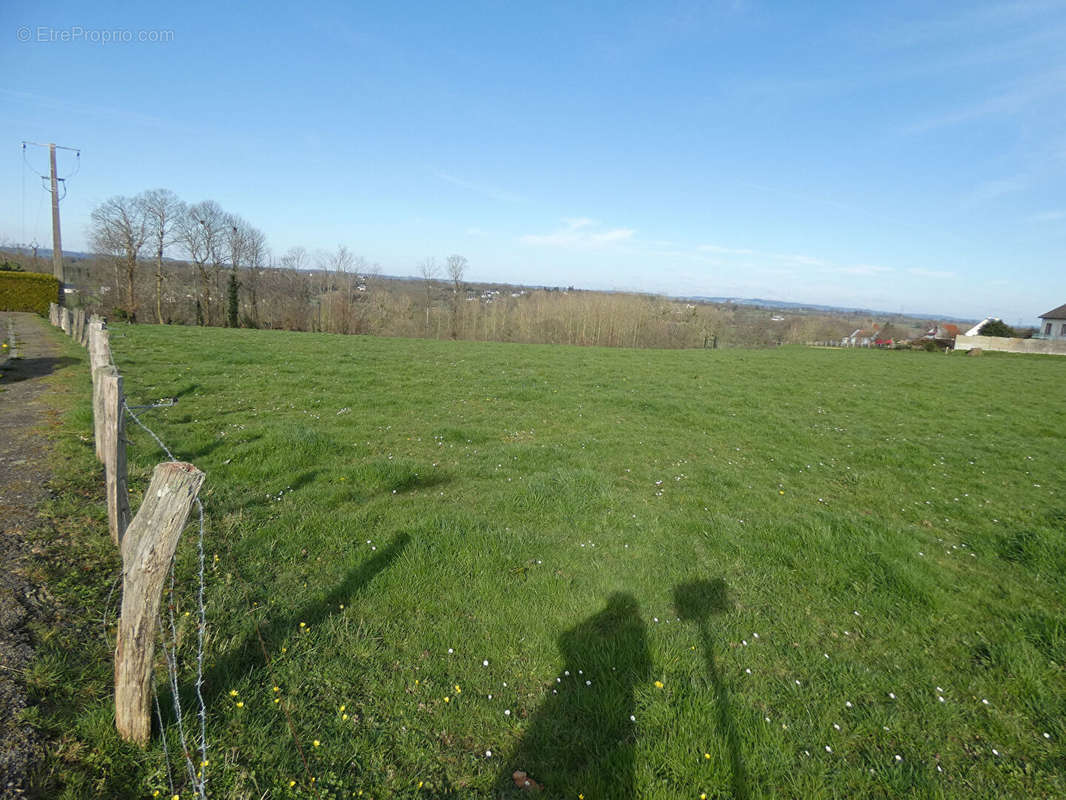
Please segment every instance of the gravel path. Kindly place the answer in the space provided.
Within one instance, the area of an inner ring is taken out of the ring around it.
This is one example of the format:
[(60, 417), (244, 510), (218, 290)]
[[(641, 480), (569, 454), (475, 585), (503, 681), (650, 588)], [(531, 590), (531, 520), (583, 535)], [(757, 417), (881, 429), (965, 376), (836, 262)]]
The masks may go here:
[(32, 314), (0, 312), (0, 339), (10, 345), (0, 349), (0, 798), (23, 797), (28, 769), (44, 745), (32, 727), (21, 722), (19, 717), (28, 704), (24, 676), (33, 656), (32, 641), (27, 625), (32, 619), (50, 616), (51, 600), (46, 588), (34, 585), (25, 576), (34, 553), (30, 533), (38, 523), (38, 506), (48, 495), (47, 440), (36, 430), (54, 420), (45, 396), (44, 376), (79, 363), (77, 359), (64, 357), (47, 322)]

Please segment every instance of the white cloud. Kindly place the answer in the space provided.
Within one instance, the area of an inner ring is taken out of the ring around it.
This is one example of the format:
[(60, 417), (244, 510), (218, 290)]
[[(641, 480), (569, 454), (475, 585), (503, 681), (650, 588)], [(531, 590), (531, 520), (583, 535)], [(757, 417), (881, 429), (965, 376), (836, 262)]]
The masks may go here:
[(1016, 177), (984, 181), (963, 197), (963, 207), (968, 208), (995, 200), (1006, 195), (1022, 191), (1028, 187), (1028, 180), (1020, 175)]
[(509, 191), (471, 182), (439, 170), (432, 170), (432, 174), (439, 179), (456, 186), (498, 201), (510, 203), (522, 202), (524, 198), (520, 195)]
[(951, 278), (956, 276), (956, 273), (952, 271), (936, 270), (932, 270), (920, 268), (908, 268), (907, 273), (920, 277), (937, 278)]
[(756, 255), (755, 251), (743, 248), (733, 248), (710, 244), (699, 245), (697, 249), (701, 251), (719, 254), (746, 255)]
[(576, 218), (565, 218), (562, 220), (567, 227), (575, 230), (592, 226), (598, 224), (598, 221), (587, 217), (578, 217)]
[(593, 230), (599, 223), (589, 218), (582, 217), (562, 219), (564, 226), (559, 230), (546, 234), (525, 234), (518, 239), (522, 244), (538, 246), (551, 246), (574, 249), (594, 249), (632, 240), (636, 233), (635, 229), (625, 228), (618, 228), (600, 231)]
[(816, 257), (799, 254), (771, 254), (772, 258), (796, 265), (805, 266), (828, 266), (829, 262)]
[(876, 275), (892, 272), (893, 268), (876, 265), (868, 264), (859, 264), (857, 265), (837, 268), (833, 271), (851, 275), (867, 276)]
[(1032, 217), (1032, 220), (1038, 222), (1046, 222), (1066, 219), (1066, 210), (1054, 210), (1037, 214)]
[(697, 250), (707, 253), (730, 256), (752, 256), (760, 258), (769, 259), (792, 265), (805, 266), (827, 266), (831, 263), (817, 257), (801, 254), (792, 254), (765, 252), (744, 248), (737, 248), (721, 246), (713, 244), (698, 245)]
[(1047, 103), (1049, 99), (1066, 92), (1066, 69), (1057, 69), (1015, 85), (1011, 88), (966, 106), (943, 112), (918, 121), (901, 129), (904, 134), (918, 134), (991, 116), (1007, 116), (1016, 114), (1038, 103)]

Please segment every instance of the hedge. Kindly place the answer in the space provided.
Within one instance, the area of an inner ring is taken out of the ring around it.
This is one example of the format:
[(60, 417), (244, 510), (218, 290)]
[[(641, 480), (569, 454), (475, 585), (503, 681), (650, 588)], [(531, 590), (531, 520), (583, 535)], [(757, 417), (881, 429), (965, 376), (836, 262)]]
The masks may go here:
[(0, 271), (0, 310), (9, 311), (24, 311), (35, 312), (45, 316), (48, 312), (50, 303), (59, 301), (59, 281), (52, 275), (24, 272)]

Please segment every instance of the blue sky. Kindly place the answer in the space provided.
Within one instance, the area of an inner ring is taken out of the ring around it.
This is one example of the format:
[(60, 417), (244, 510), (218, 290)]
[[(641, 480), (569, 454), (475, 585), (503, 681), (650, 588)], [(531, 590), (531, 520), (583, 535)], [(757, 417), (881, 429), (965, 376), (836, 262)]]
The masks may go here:
[[(277, 255), (294, 245), (331, 249), (342, 243), (390, 274), (414, 274), (425, 256), (467, 255), (470, 279), (717, 296), (747, 296), (1035, 323), (1036, 316), (1066, 300), (1066, 2), (948, 3), (537, 3), (195, 4), (5, 4), (0, 13), (0, 96), (8, 139), (0, 165), (0, 238), (50, 242), (48, 197), (22, 159), (21, 139), (81, 147), (81, 166), (63, 203), (65, 247), (85, 250), (88, 213), (106, 197), (166, 186), (190, 202), (212, 198), (263, 229)], [(133, 41), (101, 41), (105, 31), (128, 32)], [(46, 171), (46, 153), (29, 153), (32, 168)], [(137, 42), (141, 32), (162, 32), (166, 41)]]

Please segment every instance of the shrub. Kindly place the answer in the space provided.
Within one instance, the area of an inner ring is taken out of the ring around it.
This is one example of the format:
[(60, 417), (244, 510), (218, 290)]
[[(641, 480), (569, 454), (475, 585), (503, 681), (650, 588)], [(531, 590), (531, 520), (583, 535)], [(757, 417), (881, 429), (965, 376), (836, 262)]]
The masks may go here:
[(29, 311), (44, 315), (48, 313), (50, 303), (59, 301), (59, 281), (52, 275), (25, 272), (3, 271), (0, 275), (0, 310), (11, 311)]
[(993, 319), (983, 325), (978, 332), (981, 336), (1000, 337), (1012, 338), (1017, 336), (1014, 330), (1001, 320)]

